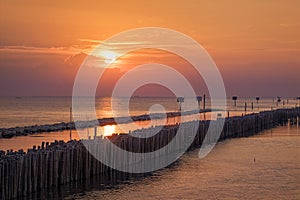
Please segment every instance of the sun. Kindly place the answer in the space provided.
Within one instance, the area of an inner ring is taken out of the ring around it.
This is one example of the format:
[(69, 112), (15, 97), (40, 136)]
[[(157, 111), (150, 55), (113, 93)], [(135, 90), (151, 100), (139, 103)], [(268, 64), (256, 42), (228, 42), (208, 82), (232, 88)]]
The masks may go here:
[(100, 54), (101, 57), (103, 57), (105, 63), (110, 64), (116, 61), (116, 59), (118, 56), (119, 55), (115, 52), (106, 50), (105, 51), (101, 51)]

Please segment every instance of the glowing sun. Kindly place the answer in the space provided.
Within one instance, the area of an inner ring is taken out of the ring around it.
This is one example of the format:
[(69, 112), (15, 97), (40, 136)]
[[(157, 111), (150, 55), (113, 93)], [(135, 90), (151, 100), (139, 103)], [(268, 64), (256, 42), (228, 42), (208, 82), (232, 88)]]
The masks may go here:
[(119, 55), (115, 52), (106, 50), (104, 52), (103, 50), (100, 54), (102, 58), (103, 57), (105, 63), (109, 64), (115, 62), (115, 61), (118, 56)]

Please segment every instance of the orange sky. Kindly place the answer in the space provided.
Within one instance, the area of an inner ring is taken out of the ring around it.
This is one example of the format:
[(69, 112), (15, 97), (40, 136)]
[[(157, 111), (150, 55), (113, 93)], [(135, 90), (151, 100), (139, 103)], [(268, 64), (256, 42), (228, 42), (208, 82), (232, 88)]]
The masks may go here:
[(300, 1), (241, 1), (237, 1), (165, 0), (143, 1), (137, 0), (127, 1), (64, 1), (12, 0), (6, 1), (0, 0), (0, 95), (18, 96), (27, 95), (71, 95), (74, 78), (80, 62), (84, 56), (81, 52), (85, 53), (100, 41), (104, 40), (108, 37), (128, 29), (149, 26), (155, 26), (169, 28), (185, 33), (195, 39), (207, 49), (222, 73), (228, 95), (236, 94), (242, 96), (300, 96), (300, 81), (298, 77), (300, 73)]

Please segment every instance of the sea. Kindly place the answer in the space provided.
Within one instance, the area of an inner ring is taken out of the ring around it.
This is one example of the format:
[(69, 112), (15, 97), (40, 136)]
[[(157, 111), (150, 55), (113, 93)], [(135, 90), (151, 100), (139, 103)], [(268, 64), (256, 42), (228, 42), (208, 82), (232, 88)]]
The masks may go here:
[[(36, 125), (51, 124), (70, 121), (70, 108), (72, 105), (72, 97), (0, 97), (0, 128), (18, 127)], [(152, 113), (158, 113), (162, 112), (161, 107), (167, 112), (179, 111), (179, 105), (176, 98), (146, 97), (134, 97), (130, 99), (129, 108), (125, 107), (126, 98), (95, 97), (95, 106), (96, 114), (98, 119), (103, 118), (128, 116), (128, 109), (129, 111), (129, 115), (134, 116)], [(254, 96), (253, 98), (238, 98), (235, 106), (231, 98), (227, 98), (227, 106), (226, 111), (229, 111), (231, 116), (274, 109), (295, 107), (300, 102), (294, 98), (281, 98), (281, 102), (277, 104), (277, 98), (262, 98), (257, 102)], [(182, 107), (181, 109), (186, 111), (191, 110), (190, 102), (196, 102), (196, 98), (188, 98), (182, 103)], [(209, 109), (211, 104), (209, 98), (206, 98), (206, 108)], [(112, 109), (112, 102), (118, 106)], [(200, 108), (203, 108), (203, 100), (200, 104)], [(245, 102), (247, 105), (247, 112), (245, 112)], [(160, 106), (152, 106), (154, 105), (162, 105)]]
[[(199, 199), (271, 199), (300, 199), (300, 131), (298, 126), (283, 126), (264, 131), (255, 136), (244, 138), (229, 139), (218, 143), (212, 151), (205, 158), (201, 159), (198, 157), (199, 149), (187, 153), (171, 166), (156, 172), (149, 176), (139, 179), (131, 179), (123, 183), (111, 186), (107, 188), (100, 184), (95, 183), (82, 188), (76, 192), (65, 191), (59, 194), (61, 198), (82, 200), (85, 199), (91, 200), (96, 199), (113, 200), (166, 199), (176, 200), (181, 199), (188, 199), (192, 200)], [(57, 197), (49, 196), (54, 199)]]
[[(203, 160), (198, 157), (198, 149), (186, 153), (170, 166), (150, 174), (144, 177), (130, 178), (118, 183), (104, 184), (100, 181), (95, 181), (91, 184), (77, 185), (71, 185), (63, 189), (48, 192), (41, 195), (37, 194), (29, 195), (28, 199), (126, 199), (130, 200), (147, 199), (279, 199), (300, 199), (300, 135), (299, 126), (286, 125), (263, 131), (253, 137), (228, 139), (218, 143), (212, 151)], [(6, 128), (20, 126), (50, 124), (69, 121), (72, 97), (0, 97), (0, 128)], [(253, 98), (238, 98), (236, 107), (231, 99), (227, 99), (227, 110), (230, 116), (238, 116), (255, 112), (283, 108), (291, 108), (300, 104), (295, 98), (284, 98), (278, 103), (276, 98), (260, 98), (259, 103)], [(32, 148), (33, 145), (40, 145), (42, 141), (49, 142), (56, 140), (69, 140), (69, 130), (60, 132), (42, 133), (25, 136), (14, 137), (9, 139), (0, 139), (0, 150), (14, 149), (13, 150)], [(130, 100), (130, 115), (136, 115), (149, 114), (149, 112), (157, 112), (150, 109), (153, 104), (161, 104), (167, 112), (179, 111), (178, 102), (173, 98), (135, 97)], [(112, 99), (99, 97), (94, 101), (98, 118), (112, 117), (111, 104)], [(115, 125), (108, 125), (101, 128), (109, 135), (118, 130)], [(149, 126), (149, 122), (136, 122), (142, 127)], [(182, 110), (190, 110), (184, 101), (182, 105)], [(156, 125), (165, 124), (166, 120), (157, 120)], [(73, 134), (74, 139), (80, 139), (74, 130)], [(119, 112), (119, 116), (126, 116), (126, 112)], [(113, 100), (122, 104), (122, 98)], [(177, 123), (176, 119), (167, 122), (168, 123)], [(209, 98), (206, 108), (210, 108)], [(245, 112), (245, 102), (248, 106)], [(199, 115), (202, 120), (204, 115)]]

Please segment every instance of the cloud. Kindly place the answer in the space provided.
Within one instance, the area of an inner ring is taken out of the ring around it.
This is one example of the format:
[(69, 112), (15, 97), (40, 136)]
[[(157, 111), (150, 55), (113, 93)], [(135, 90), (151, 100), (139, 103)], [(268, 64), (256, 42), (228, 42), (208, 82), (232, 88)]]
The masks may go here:
[(0, 53), (3, 52), (27, 53), (40, 54), (63, 54), (68, 55), (77, 54), (83, 52), (87, 53), (91, 51), (95, 46), (99, 44), (101, 41), (97, 40), (85, 39), (80, 39), (78, 43), (72, 45), (66, 46), (60, 46), (52, 47), (54, 46), (44, 47), (31, 46), (21, 45), (14, 45), (6, 46), (4, 45), (0, 46)]
[(109, 46), (116, 46), (133, 45), (138, 45), (147, 44), (147, 42), (139, 42), (131, 41), (113, 42), (115, 43), (110, 42), (110, 43), (104, 40), (87, 39), (79, 39), (80, 42), (88, 43), (92, 44), (97, 45), (101, 43), (104, 45)]
[(69, 47), (41, 47), (25, 46), (21, 46), (15, 45), (17, 46), (0, 46), (0, 52), (10, 52), (21, 53), (25, 53), (44, 54), (73, 54), (81, 50), (79, 49), (71, 46)]
[(99, 43), (104, 42), (102, 40), (88, 39), (80, 39), (78, 40), (82, 42), (95, 43)]

